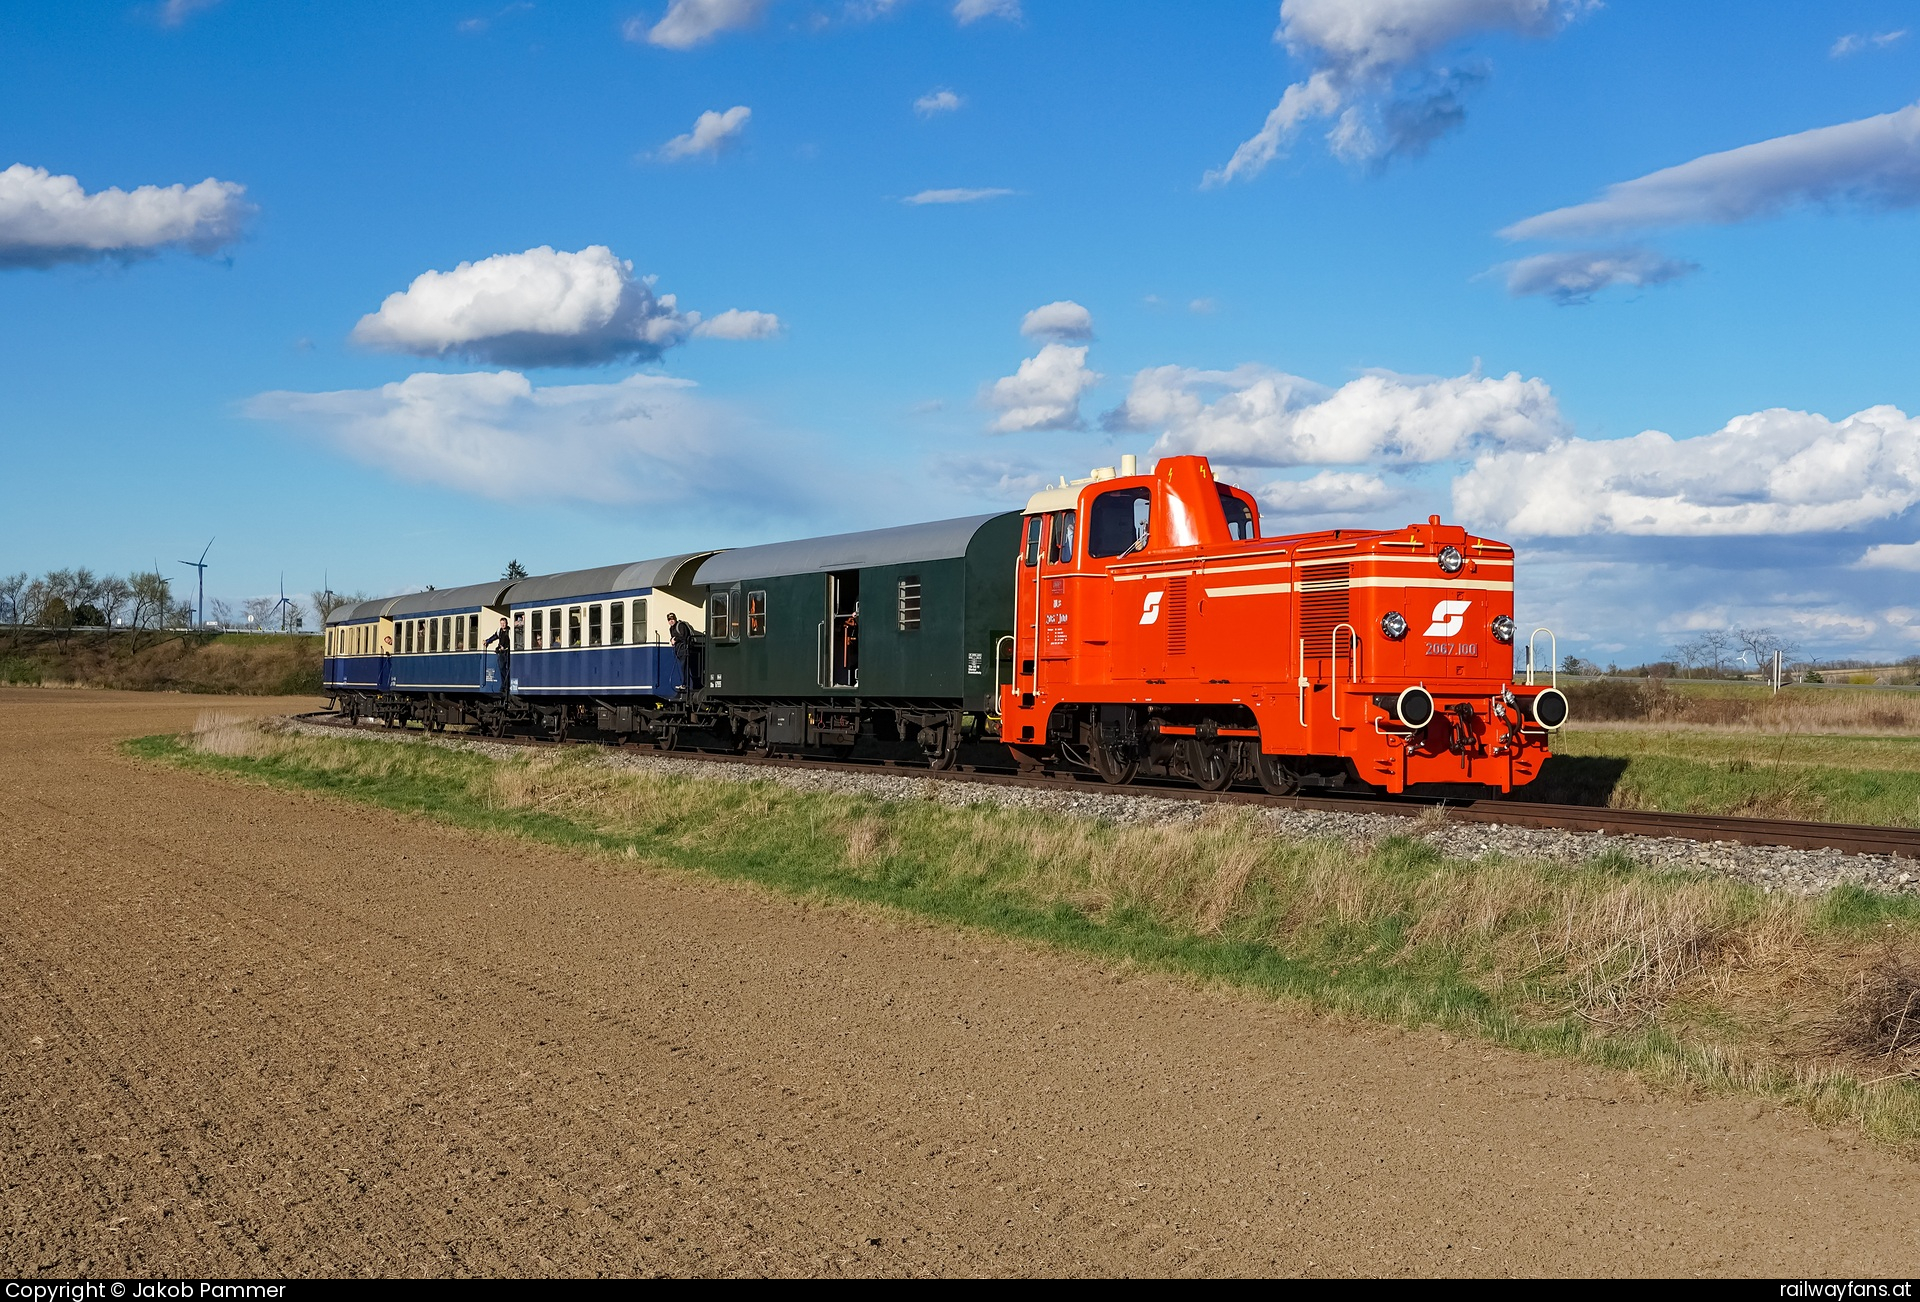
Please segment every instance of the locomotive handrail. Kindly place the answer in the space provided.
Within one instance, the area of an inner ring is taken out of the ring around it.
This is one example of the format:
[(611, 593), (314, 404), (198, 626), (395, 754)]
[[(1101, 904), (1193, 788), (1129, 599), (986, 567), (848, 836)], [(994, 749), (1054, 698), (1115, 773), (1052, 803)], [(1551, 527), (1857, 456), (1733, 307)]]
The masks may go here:
[(1002, 644), (1016, 644), (1009, 651), (1017, 651), (1015, 634), (1007, 634), (996, 640), (994, 647), (994, 690), (992, 699), (994, 712), (990, 717), (999, 718), (1002, 687), (1000, 673), (1000, 648)]
[(829, 640), (827, 634), (827, 621), (821, 620), (817, 626), (816, 665), (816, 683), (820, 689), (825, 690), (829, 687), (827, 665)]
[(1306, 676), (1304, 663), (1305, 657), (1306, 640), (1303, 636), (1299, 641), (1299, 657), (1297, 686), (1299, 693), (1299, 723), (1302, 728), (1306, 727), (1305, 709), (1307, 697), (1311, 688), (1311, 680)]
[(1527, 646), (1526, 682), (1529, 687), (1535, 684), (1535, 643), (1539, 634), (1543, 632), (1548, 634), (1550, 641), (1550, 658), (1549, 663), (1550, 685), (1557, 688), (1557, 637), (1550, 628), (1542, 626), (1535, 629), (1530, 636)]
[[(1357, 685), (1358, 675), (1359, 641), (1357, 631), (1351, 624), (1344, 622), (1335, 626), (1329, 635), (1329, 685), (1331, 689), (1337, 679), (1337, 667), (1338, 651), (1336, 639), (1341, 628), (1346, 628), (1349, 634), (1349, 654), (1351, 681)], [(1339, 694), (1330, 690), (1332, 717), (1337, 720), (1341, 718), (1338, 704)]]

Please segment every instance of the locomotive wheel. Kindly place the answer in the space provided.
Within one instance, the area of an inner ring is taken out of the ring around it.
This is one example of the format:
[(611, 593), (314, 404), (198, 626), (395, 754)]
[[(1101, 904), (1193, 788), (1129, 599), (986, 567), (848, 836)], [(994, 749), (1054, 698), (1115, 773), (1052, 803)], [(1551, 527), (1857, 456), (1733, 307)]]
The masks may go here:
[(1138, 772), (1138, 757), (1117, 746), (1109, 746), (1096, 742), (1088, 747), (1088, 759), (1096, 774), (1110, 785), (1121, 786), (1129, 784)]
[(1190, 777), (1202, 790), (1212, 792), (1223, 790), (1231, 783), (1233, 767), (1227, 749), (1219, 744), (1192, 739), (1184, 742), (1184, 755)]
[(1257, 778), (1263, 790), (1269, 794), (1278, 796), (1294, 794), (1299, 788), (1299, 777), (1287, 767), (1281, 757), (1262, 753), (1256, 755), (1253, 767)]

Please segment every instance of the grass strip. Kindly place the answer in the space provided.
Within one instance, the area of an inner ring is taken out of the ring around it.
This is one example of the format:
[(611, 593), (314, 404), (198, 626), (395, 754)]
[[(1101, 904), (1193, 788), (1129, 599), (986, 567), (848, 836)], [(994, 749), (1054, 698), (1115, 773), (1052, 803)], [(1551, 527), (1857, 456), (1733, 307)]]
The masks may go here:
[(468, 750), (358, 738), (317, 738), (214, 715), (188, 736), (139, 738), (126, 749), (148, 760), (342, 798), (477, 831), (759, 885), (791, 895), (856, 902), (1371, 1019), (1444, 1028), (1514, 1048), (1579, 1058), (1677, 1086), (1762, 1092), (1902, 1146), (1920, 1142), (1920, 1017), (1893, 1017), (1905, 998), (1920, 1015), (1920, 909), (1911, 898), (1844, 888), (1816, 901), (1767, 894), (1730, 879), (1643, 871), (1615, 853), (1579, 865), (1449, 858), (1415, 836), (1391, 836), (1371, 845), (1280, 837), (1257, 811), (1215, 808), (1189, 824), (1129, 824), (979, 803), (956, 806), (634, 770), (581, 750), (498, 759)]

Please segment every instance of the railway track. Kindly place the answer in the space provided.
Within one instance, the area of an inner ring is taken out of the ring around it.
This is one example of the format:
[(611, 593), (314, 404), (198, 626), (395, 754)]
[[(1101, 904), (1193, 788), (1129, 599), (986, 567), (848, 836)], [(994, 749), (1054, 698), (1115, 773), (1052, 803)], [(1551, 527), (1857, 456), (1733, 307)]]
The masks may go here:
[[(1485, 799), (1465, 801), (1410, 796), (1326, 795), (1275, 796), (1252, 790), (1205, 792), (1180, 784), (1140, 780), (1124, 788), (1111, 787), (1094, 776), (1063, 770), (1046, 770), (1036, 774), (967, 765), (943, 773), (899, 762), (800, 759), (630, 745), (621, 748), (597, 742), (557, 742), (525, 736), (478, 737), (474, 739), (537, 748), (584, 744), (670, 755), (678, 759), (763, 767), (918, 776), (943, 781), (1046, 789), (1077, 788), (1104, 794), (1134, 794), (1207, 803), (1383, 815), (1415, 819), (1440, 808), (1451, 821), (1592, 833), (1724, 842), (1920, 859), (1920, 829), (1714, 815), (1701, 815)], [(301, 721), (358, 732), (329, 712), (296, 715)]]

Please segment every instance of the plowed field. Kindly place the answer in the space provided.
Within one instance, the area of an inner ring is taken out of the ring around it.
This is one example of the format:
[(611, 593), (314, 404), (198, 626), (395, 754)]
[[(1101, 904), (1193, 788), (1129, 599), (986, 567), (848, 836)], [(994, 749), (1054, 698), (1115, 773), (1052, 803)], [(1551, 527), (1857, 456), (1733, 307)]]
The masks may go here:
[(1079, 959), (635, 866), (472, 837), (377, 811), (140, 765), (116, 753), (117, 738), (184, 728), (203, 707), (285, 712), (298, 702), (0, 690), (0, 1275), (1176, 1272), (1911, 1274), (1920, 1258), (1912, 1230), (1920, 1168), (1904, 1158), (1741, 1100), (1649, 1097), (1620, 1076), (1424, 1034), (1354, 1026), (1153, 977), (1117, 978)]

